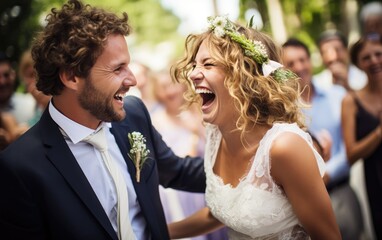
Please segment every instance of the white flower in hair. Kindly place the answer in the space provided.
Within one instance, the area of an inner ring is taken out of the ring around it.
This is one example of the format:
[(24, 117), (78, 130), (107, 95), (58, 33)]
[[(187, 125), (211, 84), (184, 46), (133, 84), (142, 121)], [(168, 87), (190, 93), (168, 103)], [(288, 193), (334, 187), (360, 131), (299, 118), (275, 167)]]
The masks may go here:
[(220, 28), (224, 29), (227, 26), (228, 20), (225, 16), (220, 16), (216, 17), (216, 18), (212, 20), (212, 25), (216, 28), (220, 27)]
[(264, 59), (268, 59), (268, 57), (267, 50), (265, 46), (261, 41), (253, 40), (254, 47), (255, 51), (257, 51), (259, 55), (261, 55)]
[(216, 27), (214, 30), (214, 34), (218, 37), (224, 37), (225, 33), (224, 29), (220, 27)]
[(222, 16), (219, 16), (215, 18), (209, 18), (208, 20), (210, 25), (210, 29), (212, 29), (214, 33), (217, 37), (224, 37), (225, 35), (225, 29), (227, 28), (228, 24), (228, 20), (226, 17)]

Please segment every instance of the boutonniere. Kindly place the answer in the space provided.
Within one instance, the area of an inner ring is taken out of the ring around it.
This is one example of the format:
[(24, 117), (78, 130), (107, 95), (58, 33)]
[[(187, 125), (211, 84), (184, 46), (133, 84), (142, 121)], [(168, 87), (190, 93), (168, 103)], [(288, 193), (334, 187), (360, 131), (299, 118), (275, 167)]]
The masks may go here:
[(128, 133), (128, 137), (131, 147), (130, 151), (128, 155), (132, 160), (133, 161), (136, 168), (136, 181), (140, 183), (140, 175), (141, 169), (144, 163), (147, 159), (150, 152), (146, 147), (146, 140), (144, 136), (139, 132), (131, 132), (133, 133)]

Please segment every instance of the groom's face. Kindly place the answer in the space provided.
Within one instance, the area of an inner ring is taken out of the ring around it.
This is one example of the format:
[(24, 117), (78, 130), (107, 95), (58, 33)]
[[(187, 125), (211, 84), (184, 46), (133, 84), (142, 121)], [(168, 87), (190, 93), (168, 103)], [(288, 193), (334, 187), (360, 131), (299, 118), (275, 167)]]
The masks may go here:
[(130, 57), (127, 44), (124, 36), (117, 34), (113, 34), (108, 37), (107, 42), (101, 55), (100, 55), (91, 69), (88, 77), (84, 79), (84, 84), (78, 96), (78, 99), (82, 107), (88, 111), (99, 120), (108, 122), (117, 121), (121, 121), (126, 115), (123, 105), (123, 99), (130, 87), (136, 85), (136, 79), (129, 67)]

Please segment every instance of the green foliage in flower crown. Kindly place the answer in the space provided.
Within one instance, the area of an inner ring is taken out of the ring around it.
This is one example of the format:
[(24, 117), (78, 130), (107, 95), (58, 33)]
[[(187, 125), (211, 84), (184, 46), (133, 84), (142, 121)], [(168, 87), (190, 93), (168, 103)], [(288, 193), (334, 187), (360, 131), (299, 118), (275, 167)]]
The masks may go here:
[(268, 62), (268, 57), (266, 53), (266, 51), (263, 45), (257, 44), (252, 41), (248, 39), (242, 34), (240, 34), (236, 32), (226, 32), (227, 35), (234, 41), (240, 44), (243, 49), (244, 49), (245, 53), (245, 55), (250, 57), (254, 59), (257, 63), (261, 65), (262, 64)]
[[(293, 72), (284, 68), (280, 63), (270, 60), (265, 45), (260, 41), (248, 39), (245, 35), (238, 32), (233, 22), (232, 22), (225, 16), (219, 16), (215, 17), (208, 17), (209, 27), (217, 37), (224, 37), (226, 34), (233, 41), (239, 44), (244, 51), (244, 55), (251, 57), (258, 64), (262, 65), (263, 73), (265, 77), (271, 74), (276, 81), (280, 83), (286, 81), (290, 78), (295, 78), (296, 76)], [(250, 27), (253, 23), (253, 19), (251, 18), (249, 25)]]
[(295, 73), (288, 69), (282, 68), (278, 68), (271, 74), (276, 81), (280, 83), (281, 83), (289, 79), (293, 78), (297, 78), (297, 75)]
[(253, 26), (253, 20), (255, 15), (253, 15), (250, 19), (250, 20), (247, 25), (248, 28), (252, 28)]
[(245, 55), (250, 57), (254, 59), (260, 65), (269, 61), (267, 51), (264, 45), (261, 41), (253, 41), (249, 39), (244, 35), (239, 33), (236, 29), (234, 24), (225, 16), (218, 16), (216, 17), (209, 17), (207, 18), (210, 25), (209, 28), (213, 31), (215, 35), (219, 37), (223, 37), (224, 35), (228, 35), (231, 39), (239, 44), (244, 50)]

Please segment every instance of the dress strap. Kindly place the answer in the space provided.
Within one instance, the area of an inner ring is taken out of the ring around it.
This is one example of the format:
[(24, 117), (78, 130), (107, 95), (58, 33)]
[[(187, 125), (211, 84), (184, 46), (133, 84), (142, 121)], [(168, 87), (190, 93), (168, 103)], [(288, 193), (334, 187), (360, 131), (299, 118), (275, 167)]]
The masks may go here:
[(354, 100), (355, 103), (357, 108), (357, 112), (356, 114), (357, 116), (360, 115), (362, 116), (367, 115), (371, 117), (373, 119), (377, 119), (379, 122), (379, 118), (371, 113), (371, 112), (366, 109), (360, 100), (354, 92), (351, 92), (350, 94)]
[(359, 99), (355, 93), (353, 92), (349, 92), (350, 95), (353, 99), (357, 106), (357, 108), (363, 108), (361, 103)]

